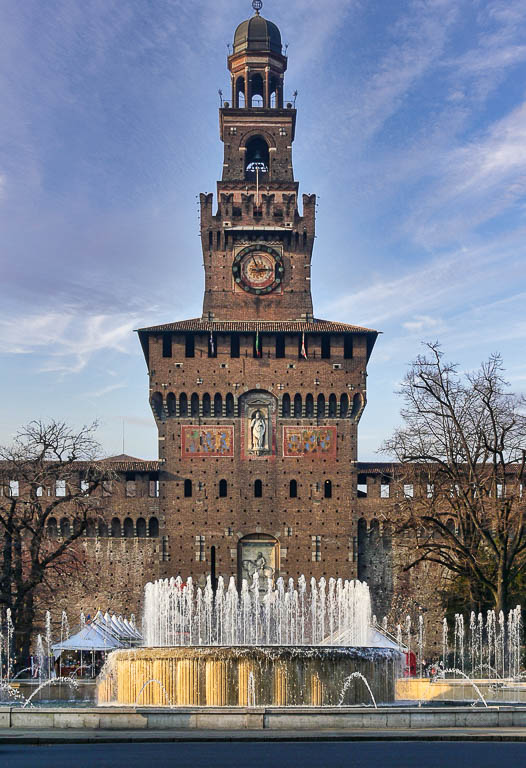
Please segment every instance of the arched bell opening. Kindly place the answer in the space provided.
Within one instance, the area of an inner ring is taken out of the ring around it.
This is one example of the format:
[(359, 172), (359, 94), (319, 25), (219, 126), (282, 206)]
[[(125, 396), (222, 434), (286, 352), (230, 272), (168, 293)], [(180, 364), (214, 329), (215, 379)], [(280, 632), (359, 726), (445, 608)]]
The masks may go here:
[(261, 183), (268, 175), (270, 166), (269, 153), (269, 148), (267, 143), (264, 138), (258, 135), (251, 138), (246, 144), (245, 165), (245, 177), (247, 181), (255, 182), (258, 177)]
[(241, 76), (237, 78), (235, 83), (234, 98), (234, 108), (245, 108), (245, 82), (244, 77)]
[(252, 76), (250, 85), (251, 103), (251, 107), (257, 107), (262, 108), (264, 105), (264, 84), (262, 74), (257, 73)]

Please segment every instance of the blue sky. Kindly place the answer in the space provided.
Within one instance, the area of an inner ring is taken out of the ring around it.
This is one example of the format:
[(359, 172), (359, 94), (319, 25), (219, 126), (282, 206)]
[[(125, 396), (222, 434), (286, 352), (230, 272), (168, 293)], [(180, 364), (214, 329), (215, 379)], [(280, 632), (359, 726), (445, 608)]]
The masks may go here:
[[(126, 453), (147, 458), (156, 456), (156, 432), (147, 401), (147, 372), (133, 328), (200, 315), (203, 285), (196, 195), (213, 190), (221, 169), (222, 147), (218, 137), (218, 87), (228, 93), (227, 48), (237, 24), (252, 13), (248, 0), (25, 0), (21, 4), (0, 0), (0, 264), (1, 268), (0, 343), (1, 389), (0, 442), (8, 442), (18, 426), (36, 417), (64, 418), (75, 426), (99, 418), (99, 437), (107, 454), (121, 452), (124, 420)], [(360, 426), (360, 459), (379, 460), (376, 450), (398, 421), (397, 385), (424, 340), (440, 339), (448, 357), (471, 369), (495, 350), (502, 353), (513, 390), (526, 390), (526, 3), (522, 0), (266, 0), (262, 13), (280, 26), (289, 53), (286, 98), (297, 88), (298, 125), (293, 160), (302, 191), (319, 194), (318, 233), (314, 254), (312, 283), (316, 316), (374, 327), (382, 331), (369, 367), (369, 404)]]

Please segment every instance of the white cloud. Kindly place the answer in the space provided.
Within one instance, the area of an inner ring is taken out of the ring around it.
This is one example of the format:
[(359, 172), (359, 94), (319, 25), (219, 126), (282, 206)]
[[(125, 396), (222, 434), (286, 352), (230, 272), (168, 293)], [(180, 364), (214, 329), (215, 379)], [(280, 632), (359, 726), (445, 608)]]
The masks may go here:
[(37, 354), (45, 359), (41, 367), (41, 372), (78, 373), (83, 370), (93, 355), (101, 351), (108, 350), (125, 354), (129, 353), (133, 337), (132, 332), (137, 323), (137, 318), (120, 315), (99, 315), (85, 316), (72, 311), (56, 312), (10, 317), (0, 320), (0, 354), (6, 355), (21, 354)]
[(521, 104), (500, 120), (496, 121), (484, 132), (461, 145), (444, 152), (436, 159), (434, 171), (436, 182), (430, 185), (415, 204), (404, 225), (405, 231), (421, 244), (431, 248), (460, 238), (503, 213), (523, 204), (526, 191), (526, 104)]
[[(511, 315), (516, 316), (512, 307), (505, 307), (503, 301), (521, 303), (523, 294), (520, 288), (524, 270), (522, 254), (526, 240), (526, 228), (503, 235), (496, 234), (485, 242), (452, 250), (435, 252), (431, 258), (422, 251), (420, 264), (409, 260), (402, 275), (395, 266), (384, 267), (381, 278), (372, 281), (370, 285), (352, 293), (338, 295), (322, 309), (321, 315), (380, 329), (387, 323), (411, 323), (413, 318), (433, 319), (444, 318), (435, 328), (429, 327), (422, 330), (441, 330), (452, 323), (458, 325), (457, 315), (471, 313), (471, 321), (477, 325), (485, 319), (490, 311), (494, 314), (494, 327), (498, 333)], [(406, 330), (416, 330), (406, 325)]]
[(411, 332), (421, 332), (435, 329), (441, 324), (438, 320), (432, 317), (425, 315), (416, 315), (413, 320), (407, 321), (402, 324), (404, 328)]

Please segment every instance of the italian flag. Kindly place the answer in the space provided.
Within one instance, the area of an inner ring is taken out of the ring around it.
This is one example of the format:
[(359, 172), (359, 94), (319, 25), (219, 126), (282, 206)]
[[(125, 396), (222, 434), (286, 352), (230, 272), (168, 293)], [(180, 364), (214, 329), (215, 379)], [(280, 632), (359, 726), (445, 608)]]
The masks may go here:
[(305, 343), (305, 335), (303, 331), (302, 333), (302, 337), (301, 354), (304, 359), (308, 359), (307, 357), (307, 353)]
[(261, 355), (260, 341), (259, 334), (259, 330), (257, 330), (256, 335), (255, 346), (256, 350), (256, 354), (259, 358)]

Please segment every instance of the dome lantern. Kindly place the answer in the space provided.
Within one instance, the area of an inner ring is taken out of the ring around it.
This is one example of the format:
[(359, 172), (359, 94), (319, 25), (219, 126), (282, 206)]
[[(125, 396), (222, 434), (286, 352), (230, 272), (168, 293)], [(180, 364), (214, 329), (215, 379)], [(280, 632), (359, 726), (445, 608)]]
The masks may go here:
[(244, 106), (248, 107), (283, 108), (283, 77), (287, 67), (287, 58), (283, 54), (281, 33), (277, 25), (261, 16), (262, 0), (252, 0), (255, 15), (238, 25), (234, 35), (233, 51), (228, 60), (228, 65), (232, 75), (233, 94), (232, 101), (234, 107)]

